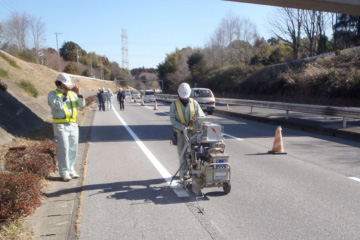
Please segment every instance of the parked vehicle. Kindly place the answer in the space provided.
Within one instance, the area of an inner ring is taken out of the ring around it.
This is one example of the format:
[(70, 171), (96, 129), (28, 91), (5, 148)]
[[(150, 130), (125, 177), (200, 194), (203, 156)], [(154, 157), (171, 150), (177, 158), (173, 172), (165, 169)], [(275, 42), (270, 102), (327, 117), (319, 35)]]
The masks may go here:
[(131, 92), (132, 98), (136, 99), (140, 99), (141, 98), (140, 93), (136, 91), (133, 91)]
[(209, 115), (213, 115), (212, 114), (215, 109), (215, 98), (211, 90), (207, 88), (191, 88), (191, 93), (190, 97), (196, 100), (200, 105), (203, 111), (208, 113)]
[(144, 102), (155, 102), (155, 100), (154, 91), (152, 90), (146, 90), (144, 93), (143, 99), (144, 97)]
[(125, 91), (125, 95), (128, 96), (132, 95), (131, 94), (131, 90), (130, 89), (126, 89)]

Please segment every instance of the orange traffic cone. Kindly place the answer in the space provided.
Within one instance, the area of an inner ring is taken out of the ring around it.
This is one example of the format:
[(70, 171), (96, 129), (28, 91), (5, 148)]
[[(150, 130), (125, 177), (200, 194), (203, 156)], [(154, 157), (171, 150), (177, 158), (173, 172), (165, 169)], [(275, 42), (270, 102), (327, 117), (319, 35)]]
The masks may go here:
[(157, 110), (158, 109), (157, 104), (157, 102), (155, 100), (154, 104), (155, 102), (154, 106), (154, 110)]
[(144, 106), (144, 99), (142, 97), (141, 105)]
[(283, 142), (282, 137), (282, 130), (281, 126), (278, 126), (276, 130), (274, 143), (271, 151), (268, 151), (268, 153), (275, 154), (287, 154), (284, 150)]

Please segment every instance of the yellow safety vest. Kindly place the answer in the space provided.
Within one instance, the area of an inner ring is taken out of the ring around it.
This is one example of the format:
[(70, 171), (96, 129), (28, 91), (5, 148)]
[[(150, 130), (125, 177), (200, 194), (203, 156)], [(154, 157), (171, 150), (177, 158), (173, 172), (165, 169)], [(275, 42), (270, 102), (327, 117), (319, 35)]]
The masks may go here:
[[(72, 106), (72, 116), (70, 116), (70, 112), (67, 104), (65, 102), (64, 106), (64, 110), (66, 117), (63, 119), (53, 119), (53, 123), (64, 123), (75, 122), (76, 124), (77, 111), (76, 104), (76, 100), (73, 94), (75, 94), (71, 91), (68, 91), (68, 95), (70, 99)], [(59, 98), (63, 98), (63, 94), (57, 90), (53, 91), (57, 94)]]
[[(192, 129), (193, 129), (193, 125), (195, 118), (195, 107), (194, 100), (191, 98), (189, 98), (190, 104), (190, 119), (189, 128)], [(178, 114), (180, 118), (181, 123), (185, 125), (186, 127), (186, 121), (184, 117), (184, 114), (181, 107), (182, 104), (179, 98), (176, 102), (176, 106)]]

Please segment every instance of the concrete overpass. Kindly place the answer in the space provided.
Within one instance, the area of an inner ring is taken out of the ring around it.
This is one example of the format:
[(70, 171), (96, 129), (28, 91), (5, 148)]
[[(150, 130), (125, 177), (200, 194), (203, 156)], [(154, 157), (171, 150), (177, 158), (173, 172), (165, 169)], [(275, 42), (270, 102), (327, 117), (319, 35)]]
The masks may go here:
[(226, 0), (229, 1), (248, 3), (266, 5), (282, 7), (315, 10), (329, 12), (342, 13), (360, 16), (360, 0)]

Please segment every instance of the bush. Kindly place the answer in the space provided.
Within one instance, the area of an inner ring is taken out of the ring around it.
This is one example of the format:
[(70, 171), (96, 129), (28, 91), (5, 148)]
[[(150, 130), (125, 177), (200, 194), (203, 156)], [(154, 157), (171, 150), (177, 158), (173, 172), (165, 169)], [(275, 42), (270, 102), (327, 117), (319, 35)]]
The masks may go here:
[(29, 81), (21, 81), (20, 84), (18, 84), (20, 88), (21, 88), (25, 91), (27, 92), (32, 96), (36, 98), (38, 96), (38, 92), (34, 85)]
[(72, 62), (70, 63), (64, 68), (64, 72), (71, 74), (78, 75), (82, 74), (81, 73), (81, 70), (77, 67), (76, 63)]
[(33, 63), (37, 63), (38, 61), (38, 60), (35, 54), (30, 50), (21, 50), (23, 51), (19, 51), (16, 55), (16, 57), (17, 57), (25, 61)]
[(8, 77), (8, 72), (7, 71), (0, 68), (0, 77)]
[(31, 146), (10, 148), (8, 152), (5, 156), (5, 162), (4, 167), (8, 170), (16, 172), (22, 172), (31, 173), (40, 177), (48, 177), (50, 173), (56, 171), (56, 158), (55, 160), (56, 152), (56, 148), (54, 143), (50, 140)]
[(96, 95), (92, 96), (86, 97), (85, 101), (86, 99), (86, 106), (90, 106), (91, 104), (97, 100), (97, 96)]
[[(4, 91), (4, 93), (7, 89), (7, 85), (4, 83), (0, 82), (0, 90)], [(1, 69), (0, 68), (0, 70), (1, 70)]]
[(20, 173), (0, 172), (0, 224), (9, 221), (13, 221), (25, 216), (27, 216), (33, 213), (37, 207), (41, 206), (41, 191), (42, 185), (37, 176), (33, 174), (25, 173)]

